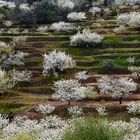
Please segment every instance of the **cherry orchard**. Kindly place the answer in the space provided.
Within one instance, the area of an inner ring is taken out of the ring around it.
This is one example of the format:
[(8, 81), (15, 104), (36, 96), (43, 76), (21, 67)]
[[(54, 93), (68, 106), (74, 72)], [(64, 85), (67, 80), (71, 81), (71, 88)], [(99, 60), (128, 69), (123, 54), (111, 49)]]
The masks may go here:
[(124, 97), (127, 97), (132, 94), (132, 92), (136, 90), (137, 89), (137, 85), (133, 80), (126, 77), (118, 78), (114, 78), (110, 76), (106, 75), (105, 76), (101, 76), (103, 77), (97, 79), (97, 81), (99, 84), (100, 93), (103, 94), (110, 94), (114, 97), (119, 99), (120, 104), (122, 104), (122, 101)]

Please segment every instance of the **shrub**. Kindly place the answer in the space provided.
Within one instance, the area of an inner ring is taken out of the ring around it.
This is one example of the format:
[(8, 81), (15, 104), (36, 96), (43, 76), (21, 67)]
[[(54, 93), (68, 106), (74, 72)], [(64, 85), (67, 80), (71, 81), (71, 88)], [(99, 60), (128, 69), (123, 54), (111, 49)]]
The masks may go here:
[(91, 12), (93, 16), (96, 16), (94, 15), (102, 10), (98, 7), (93, 7), (88, 11)]
[(30, 81), (30, 79), (32, 75), (30, 71), (29, 72), (27, 71), (20, 71), (14, 70), (12, 74), (12, 79), (16, 82)]
[(31, 9), (29, 8), (24, 4), (25, 5), (21, 5), (20, 8), (14, 7), (16, 8), (12, 8), (7, 11), (7, 15), (8, 19), (11, 19), (9, 20), (13, 21), (14, 24), (18, 24), (25, 25), (28, 27), (32, 27), (30, 26), (35, 25), (36, 21), (33, 13)]
[(55, 108), (56, 107), (49, 105), (51, 104), (40, 104), (35, 110), (45, 116), (53, 112)]
[(117, 68), (113, 60), (104, 60), (104, 61), (101, 67), (101, 72), (106, 73), (112, 72), (116, 70)]
[(98, 45), (103, 40), (103, 36), (100, 35), (96, 33), (92, 33), (89, 29), (85, 29), (81, 32), (83, 33), (79, 32), (76, 34), (72, 36), (71, 35), (70, 41), (71, 39), (71, 44), (72, 46), (85, 47), (92, 47)]
[(0, 53), (2, 56), (2, 53), (9, 54), (13, 52), (13, 46), (11, 46), (11, 45), (4, 42), (0, 41)]
[(138, 66), (134, 66), (136, 65), (132, 66), (128, 66), (128, 70), (132, 73), (132, 76), (134, 79), (139, 81), (140, 79), (140, 67)]
[(106, 108), (103, 106), (99, 107), (96, 108), (96, 109), (99, 114), (100, 115), (104, 116), (108, 114)]
[[(23, 59), (25, 59), (23, 58), (29, 54), (21, 52), (17, 51), (17, 53), (14, 48), (16, 46), (12, 45), (15, 43), (8, 44), (4, 42), (0, 42), (0, 55), (1, 53), (0, 57), (0, 61), (1, 67), (5, 67), (4, 68), (6, 67), (13, 66), (17, 65), (16, 66), (24, 65)], [(20, 43), (22, 43), (21, 41)]]
[(62, 9), (73, 9), (75, 6), (75, 4), (73, 0), (57, 0), (58, 7)]
[(140, 28), (140, 13), (138, 12), (134, 12), (130, 14), (130, 18), (131, 17), (129, 22), (128, 23), (129, 26), (133, 28)]
[(121, 14), (117, 16), (117, 23), (120, 25), (125, 25), (129, 22), (130, 18), (130, 15), (127, 13), (123, 14)]
[(126, 25), (132, 28), (140, 28), (140, 13), (138, 12), (132, 12), (129, 14), (120, 14), (117, 18), (117, 23), (120, 25)]
[(86, 19), (86, 16), (84, 12), (78, 12), (80, 13), (76, 12), (72, 12), (68, 14), (67, 17), (69, 20), (80, 21)]
[(9, 20), (7, 20), (2, 23), (7, 27), (11, 27), (13, 24), (13, 22)]
[(31, 27), (36, 24), (36, 20), (34, 16), (34, 15), (31, 10), (24, 10), (24, 9), (20, 11), (18, 17), (17, 16), (16, 22), (17, 24), (21, 24), (22, 26), (22, 24), (28, 26), (26, 27)]
[(73, 117), (77, 117), (83, 114), (83, 112), (82, 108), (81, 108), (77, 106), (72, 106), (74, 107), (69, 107), (68, 110), (69, 115)]
[(119, 26), (119, 27), (114, 29), (114, 32), (121, 34), (125, 32), (126, 31), (126, 27), (124, 26)]
[(70, 23), (63, 22), (59, 22), (57, 23), (53, 23), (51, 27), (50, 28), (50, 29), (55, 31), (56, 32), (62, 32), (60, 31), (65, 32), (71, 31), (76, 29), (76, 27)]
[(35, 2), (36, 1), (30, 2), (32, 1), (28, 0), (31, 5), (32, 3), (32, 7), (31, 12), (32, 12), (34, 16), (35, 14), (35, 18), (38, 24), (39, 23), (48, 23), (57, 22), (61, 20), (65, 19), (68, 13), (75, 9), (79, 11), (84, 8), (85, 9), (88, 2), (86, 1), (88, 0), (54, 0), (56, 1), (52, 0), (38, 0)]
[(140, 103), (134, 102), (130, 102), (132, 103), (129, 103), (127, 107), (128, 113), (133, 114), (135, 115), (140, 114)]
[(117, 8), (113, 9), (112, 8), (111, 15), (112, 16), (117, 16), (118, 13), (116, 9)]
[(27, 36), (17, 36), (19, 37), (14, 37), (13, 40), (14, 45), (18, 48), (23, 47), (24, 46), (27, 39)]
[(44, 0), (37, 2), (33, 4), (33, 13), (35, 16), (37, 23), (50, 23), (55, 22), (60, 20), (61, 19), (59, 18), (64, 19), (66, 14), (67, 14), (67, 11), (64, 10), (62, 14), (61, 10), (63, 9), (59, 9), (58, 5), (51, 0)]
[(44, 32), (44, 33), (48, 31), (48, 26), (46, 25), (42, 25), (38, 27), (37, 30), (39, 32)]
[(11, 77), (11, 73), (9, 72), (4, 71), (6, 70), (2, 70), (0, 67), (0, 94), (2, 92), (6, 89), (11, 88), (15, 86), (15, 82), (13, 81)]
[(110, 129), (110, 126), (105, 125), (103, 120), (99, 119), (96, 119), (92, 120), (88, 120), (76, 121), (73, 129), (73, 126), (72, 129), (68, 129), (64, 134), (62, 138), (62, 140), (115, 140), (113, 139), (118, 140), (122, 140), (123, 136), (123, 133), (119, 132), (118, 130), (114, 128), (115, 129)]
[(131, 5), (139, 4), (140, 2), (139, 0), (115, 0), (115, 4), (120, 4), (125, 5), (123, 4), (130, 5), (133, 6)]
[(65, 54), (65, 52), (58, 51), (58, 53), (55, 49), (55, 51), (53, 51), (48, 54), (45, 53), (43, 56), (44, 56), (44, 60), (43, 67), (44, 67), (43, 74), (44, 76), (51, 75), (58, 76), (58, 73), (68, 69), (70, 68), (74, 68), (76, 65), (75, 61), (68, 55)]
[(79, 84), (77, 80), (73, 80), (71, 79), (69, 80), (60, 80), (55, 82), (54, 84), (54, 88), (53, 88), (55, 92), (53, 95), (53, 98), (58, 100), (67, 101), (68, 101), (68, 105), (70, 105), (70, 101), (73, 100), (79, 100), (85, 98), (85, 94), (86, 88), (81, 86), (80, 82)]
[(136, 91), (137, 87), (137, 85), (133, 80), (126, 77), (116, 78), (114, 78), (110, 76), (105, 75), (98, 79), (97, 80), (99, 84), (98, 83), (98, 87), (100, 91), (100, 93), (105, 94), (111, 94), (113, 98), (114, 97), (118, 99), (119, 99), (119, 103), (122, 104), (122, 101), (124, 97), (127, 97), (132, 94), (133, 91)]
[(79, 72), (74, 75), (75, 77), (75, 79), (80, 80), (86, 80), (90, 77), (86, 74), (89, 72), (85, 71), (81, 71)]
[(28, 53), (24, 53), (19, 51), (14, 53), (13, 53), (8, 56), (9, 57), (2, 58), (1, 62), (2, 60), (2, 67), (16, 66), (20, 66), (24, 65), (24, 61), (23, 61), (26, 55), (27, 57), (28, 55)]

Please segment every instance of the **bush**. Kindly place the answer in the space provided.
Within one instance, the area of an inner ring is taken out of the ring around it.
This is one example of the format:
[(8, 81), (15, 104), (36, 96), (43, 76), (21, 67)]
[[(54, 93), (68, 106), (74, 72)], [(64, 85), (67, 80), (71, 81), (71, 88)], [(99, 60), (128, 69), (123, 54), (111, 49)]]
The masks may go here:
[(43, 0), (40, 2), (36, 2), (33, 6), (33, 12), (36, 18), (37, 23), (50, 23), (58, 21), (60, 21), (61, 18), (61, 20), (64, 19), (65, 16), (66, 18), (67, 12), (68, 11), (62, 12), (60, 11), (58, 6), (53, 4), (50, 0)]
[(116, 70), (116, 66), (113, 60), (105, 60), (102, 65), (101, 67), (101, 71), (106, 73), (115, 71)]
[(71, 31), (76, 30), (76, 28), (73, 24), (60, 21), (61, 22), (55, 23), (53, 23), (50, 28), (50, 29), (55, 31), (56, 32), (67, 32)]
[(117, 16), (118, 13), (116, 9), (112, 9), (111, 16), (114, 17), (112, 16)]
[(36, 21), (34, 16), (32, 12), (31, 11), (23, 10), (22, 10), (20, 14), (18, 19), (17, 20), (18, 25), (19, 24), (23, 24), (27, 26), (28, 27), (35, 25)]
[(83, 33), (79, 32), (76, 34), (72, 36), (71, 36), (70, 40), (71, 38), (71, 44), (72, 46), (83, 47), (93, 47), (100, 44), (102, 42), (103, 38), (104, 37), (96, 33), (92, 33), (89, 29), (85, 29), (81, 32)]
[(72, 12), (68, 14), (67, 17), (69, 20), (78, 21), (80, 21), (86, 19), (86, 14), (83, 12)]
[(69, 129), (67, 130), (62, 138), (62, 140), (122, 140), (123, 134), (119, 132), (115, 129), (110, 129), (110, 127), (106, 125), (104, 125), (103, 120), (97, 119), (93, 120), (91, 120), (79, 121), (75, 123), (74, 129), (70, 131)]
[(130, 27), (131, 28), (138, 28), (139, 30), (140, 26), (140, 13), (138, 12), (132, 12), (129, 14), (120, 14), (117, 18), (117, 23), (120, 25), (126, 25)]
[(18, 11), (15, 7), (14, 9), (9, 9), (9, 11), (7, 13), (8, 19), (12, 21), (13, 21), (14, 24), (23, 24), (27, 26), (28, 27), (29, 27), (35, 24), (36, 22), (35, 18), (31, 10), (23, 9), (18, 9)]
[(55, 50), (53, 51), (48, 54), (45, 53), (43, 56), (44, 56), (43, 69), (44, 67), (43, 74), (45, 76), (51, 75), (58, 76), (59, 72), (61, 72), (70, 68), (74, 68), (76, 65), (75, 61), (68, 55), (64, 52), (58, 51), (58, 52)]

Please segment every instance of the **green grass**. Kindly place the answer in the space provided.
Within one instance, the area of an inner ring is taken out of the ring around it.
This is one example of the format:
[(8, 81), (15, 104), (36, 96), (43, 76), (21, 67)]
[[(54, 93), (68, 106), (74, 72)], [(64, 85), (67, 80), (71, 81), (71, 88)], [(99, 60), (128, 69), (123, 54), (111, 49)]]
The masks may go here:
[(131, 36), (127, 37), (124, 39), (120, 39), (120, 38), (115, 36), (111, 37), (109, 36), (104, 38), (103, 40), (103, 44), (110, 45), (115, 45), (128, 44), (133, 44), (140, 43), (140, 36), (139, 35), (137, 36)]
[(17, 112), (29, 107), (31, 106), (29, 105), (20, 104), (16, 104), (8, 103), (10, 104), (6, 103), (1, 103), (0, 106), (0, 112), (8, 112), (12, 111)]
[(70, 129), (67, 130), (62, 138), (62, 140), (122, 140), (123, 138), (123, 131), (122, 133), (117, 131), (118, 130), (112, 129), (110, 129), (109, 126), (105, 126), (103, 122), (103, 120), (99, 119), (89, 120), (91, 119), (83, 121), (82, 122), (78, 121), (75, 123), (75, 127), (74, 130), (70, 130)]
[(22, 133), (20, 134), (16, 134), (18, 135), (7, 138), (0, 139), (1, 140), (38, 140), (38, 139), (35, 135), (31, 134)]

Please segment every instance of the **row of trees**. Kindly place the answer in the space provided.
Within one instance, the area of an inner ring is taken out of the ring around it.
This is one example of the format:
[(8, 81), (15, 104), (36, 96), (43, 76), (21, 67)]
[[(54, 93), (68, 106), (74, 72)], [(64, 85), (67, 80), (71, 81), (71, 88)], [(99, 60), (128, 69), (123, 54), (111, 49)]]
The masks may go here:
[[(5, 14), (7, 19), (14, 21), (14, 23), (19, 24), (26, 24), (29, 26), (33, 25), (36, 23), (40, 23), (38, 24), (45, 23), (50, 23), (66, 19), (68, 14), (69, 13), (74, 11), (78, 12), (79, 11), (87, 11), (93, 4), (94, 6), (94, 1), (90, 0), (16, 0), (15, 3), (15, 7), (5, 7), (0, 9), (0, 14), (1, 12), (1, 11)], [(99, 0), (99, 4), (105, 3), (103, 4), (107, 6), (108, 0), (102, 1)]]
[(6, 10), (7, 18), (8, 18), (18, 24), (26, 24), (29, 26), (36, 23), (50, 23), (58, 21), (65, 19), (68, 13), (76, 9), (77, 12), (77, 10), (79, 11), (86, 8), (88, 1), (84, 0), (36, 0), (38, 1), (31, 0), (27, 0), (27, 4), (24, 4), (24, 8), (23, 5), (22, 7), (23, 1), (19, 0), (16, 0), (15, 3), (15, 8), (4, 9)]

